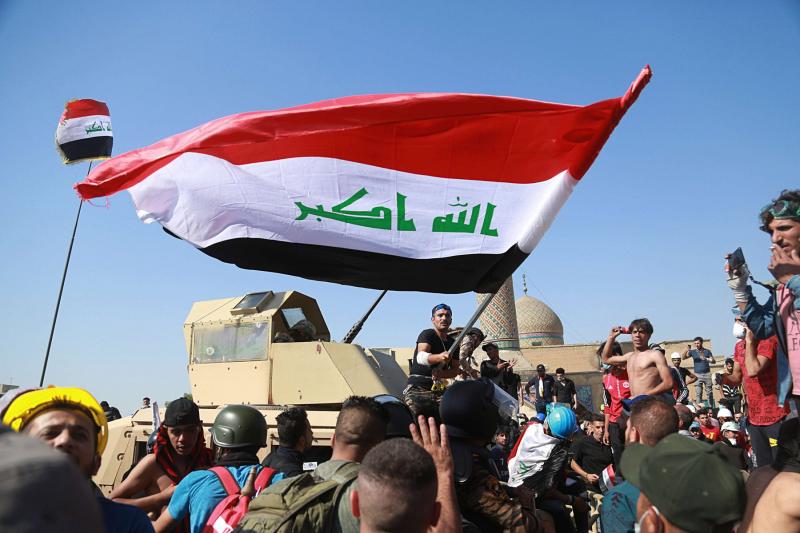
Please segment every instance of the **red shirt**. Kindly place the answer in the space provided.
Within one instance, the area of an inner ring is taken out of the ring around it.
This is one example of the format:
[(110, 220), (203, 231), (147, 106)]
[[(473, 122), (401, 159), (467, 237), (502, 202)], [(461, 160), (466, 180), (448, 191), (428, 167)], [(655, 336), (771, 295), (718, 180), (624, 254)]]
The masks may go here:
[(623, 407), (622, 400), (631, 396), (627, 371), (623, 368), (613, 367), (610, 371), (603, 376), (603, 384), (605, 392), (605, 413), (609, 414), (609, 422), (616, 422), (622, 414)]
[(741, 367), (743, 378), (743, 387), (747, 396), (748, 406), (748, 420), (755, 426), (767, 426), (779, 421), (787, 415), (789, 411), (785, 405), (779, 407), (777, 397), (777, 365), (775, 361), (775, 357), (777, 350), (777, 337), (773, 336), (767, 339), (758, 341), (757, 355), (765, 357), (770, 361), (767, 367), (755, 377), (748, 377), (745, 365), (745, 341), (741, 340), (736, 344), (734, 352), (734, 359)]
[(708, 427), (702, 424), (701, 423), (700, 428), (702, 433), (709, 441), (714, 442), (718, 441), (720, 436), (720, 431), (719, 427), (715, 426)]

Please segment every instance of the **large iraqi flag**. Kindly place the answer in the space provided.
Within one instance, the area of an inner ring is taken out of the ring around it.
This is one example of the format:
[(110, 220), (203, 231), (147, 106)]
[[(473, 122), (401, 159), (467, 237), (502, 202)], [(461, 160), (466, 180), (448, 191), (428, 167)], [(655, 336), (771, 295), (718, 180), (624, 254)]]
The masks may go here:
[(271, 271), (362, 287), (453, 293), (472, 291), (493, 293), (533, 250), (618, 123), (651, 77), (650, 67), (645, 67), (624, 95), (583, 107), (507, 97), (443, 93), (386, 94), (339, 98), (282, 110), (244, 113), (222, 118), (114, 158), (97, 167), (76, 189), (84, 200), (129, 190), (141, 221), (161, 223), (165, 230), (215, 258), (244, 268)]

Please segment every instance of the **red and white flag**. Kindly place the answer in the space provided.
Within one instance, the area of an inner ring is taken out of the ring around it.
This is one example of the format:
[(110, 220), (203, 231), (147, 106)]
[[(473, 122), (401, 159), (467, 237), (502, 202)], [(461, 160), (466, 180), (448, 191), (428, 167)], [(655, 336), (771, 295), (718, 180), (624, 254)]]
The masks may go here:
[(623, 96), (583, 107), (507, 97), (442, 93), (393, 94), (345, 97), (282, 110), (244, 113), (222, 118), (117, 157), (97, 167), (76, 189), (84, 200), (129, 189), (141, 221), (159, 222), (166, 230), (219, 260), (245, 267), (364, 287), (454, 293), (471, 291), (493, 292), (519, 265), (535, 247), (616, 126), (652, 76), (647, 66)]
[(56, 131), (56, 145), (65, 163), (74, 163), (82, 161), (107, 159), (111, 156), (113, 145), (113, 136), (109, 110), (106, 103), (90, 99), (80, 99), (70, 101), (66, 104)]

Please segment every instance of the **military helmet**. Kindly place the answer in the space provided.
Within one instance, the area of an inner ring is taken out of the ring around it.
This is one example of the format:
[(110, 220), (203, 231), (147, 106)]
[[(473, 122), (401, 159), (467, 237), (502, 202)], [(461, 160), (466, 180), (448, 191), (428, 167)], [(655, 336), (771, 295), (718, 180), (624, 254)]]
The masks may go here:
[(400, 400), (397, 397), (386, 394), (382, 394), (373, 397), (374, 400), (381, 404), (389, 415), (389, 419), (386, 431), (386, 439), (395, 438), (413, 438), (409, 428), (410, 424), (414, 423), (414, 417), (408, 407)]
[(216, 417), (213, 425), (210, 430), (212, 442), (217, 446), (223, 448), (237, 448), (254, 446), (261, 447), (266, 446), (267, 434), (267, 425), (266, 421), (259, 411), (249, 406), (243, 405), (229, 405), (222, 409)]
[(448, 435), (457, 438), (476, 438), (490, 441), (494, 435), (499, 422), (499, 413), (498, 408), (494, 401), (494, 385), (491, 381), (484, 379), (467, 381), (459, 381), (448, 387), (441, 400), (440, 410), (441, 420), (447, 427)]

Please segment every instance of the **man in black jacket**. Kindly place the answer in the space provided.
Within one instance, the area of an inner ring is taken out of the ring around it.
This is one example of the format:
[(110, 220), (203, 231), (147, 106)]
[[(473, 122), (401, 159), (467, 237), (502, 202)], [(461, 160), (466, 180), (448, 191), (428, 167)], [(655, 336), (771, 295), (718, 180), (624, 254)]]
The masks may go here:
[[(283, 412), (276, 417), (279, 440), (279, 446), (268, 455), (261, 464), (274, 469), (288, 477), (292, 477), (301, 474), (304, 470), (304, 453), (313, 446), (313, 434), (305, 409), (298, 407), (292, 407)], [(310, 470), (316, 468), (315, 463)]]

